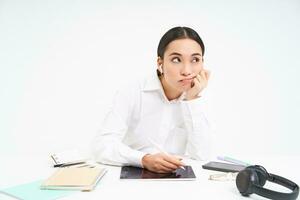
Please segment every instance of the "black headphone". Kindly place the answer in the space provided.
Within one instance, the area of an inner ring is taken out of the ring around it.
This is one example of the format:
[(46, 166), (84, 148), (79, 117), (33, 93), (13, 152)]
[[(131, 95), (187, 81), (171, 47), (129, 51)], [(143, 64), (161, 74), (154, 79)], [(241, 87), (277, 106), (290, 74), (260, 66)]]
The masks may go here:
[[(249, 196), (249, 195), (254, 193), (267, 198), (277, 200), (293, 200), (297, 198), (299, 191), (299, 186), (295, 183), (287, 179), (277, 175), (269, 173), (267, 171), (264, 167), (257, 165), (252, 165), (254, 166), (249, 166), (247, 167), (243, 170), (239, 172), (236, 178), (236, 185), (240, 193), (244, 196)], [(266, 181), (269, 181), (280, 185), (288, 188), (293, 191), (290, 193), (284, 193), (271, 190), (262, 187), (265, 185)]]

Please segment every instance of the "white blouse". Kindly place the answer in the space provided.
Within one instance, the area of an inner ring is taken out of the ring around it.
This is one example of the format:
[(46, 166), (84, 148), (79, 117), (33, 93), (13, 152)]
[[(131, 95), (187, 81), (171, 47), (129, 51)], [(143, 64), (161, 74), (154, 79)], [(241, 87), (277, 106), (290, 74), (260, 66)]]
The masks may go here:
[(153, 75), (140, 82), (130, 85), (117, 92), (112, 106), (103, 123), (102, 129), (93, 141), (92, 146), (93, 153), (96, 161), (106, 164), (115, 165), (129, 165), (142, 167), (142, 157), (148, 153), (153, 154), (159, 151), (153, 146), (153, 142), (161, 146), (164, 150), (170, 154), (188, 156), (195, 159), (204, 160), (208, 158), (210, 154), (211, 140), (211, 129), (204, 110), (204, 99), (201, 97), (188, 101), (184, 100), (183, 94), (177, 99), (169, 101), (165, 95), (160, 81), (156, 74)]

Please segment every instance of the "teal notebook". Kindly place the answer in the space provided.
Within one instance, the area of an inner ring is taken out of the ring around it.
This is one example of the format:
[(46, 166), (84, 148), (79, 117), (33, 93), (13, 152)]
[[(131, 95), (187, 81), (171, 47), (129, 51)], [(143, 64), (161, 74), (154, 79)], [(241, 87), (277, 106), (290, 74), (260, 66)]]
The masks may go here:
[(40, 187), (43, 181), (39, 180), (40, 181), (36, 181), (20, 185), (19, 185), (4, 189), (0, 189), (0, 195), (4, 194), (11, 197), (21, 200), (52, 200), (64, 197), (73, 193), (78, 192), (78, 191), (57, 190), (44, 190), (40, 189)]

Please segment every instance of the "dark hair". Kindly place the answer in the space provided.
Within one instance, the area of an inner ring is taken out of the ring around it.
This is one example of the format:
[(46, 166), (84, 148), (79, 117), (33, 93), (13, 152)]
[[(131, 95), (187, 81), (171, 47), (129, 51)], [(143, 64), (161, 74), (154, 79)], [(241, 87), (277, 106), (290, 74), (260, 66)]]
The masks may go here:
[(159, 43), (157, 51), (157, 56), (161, 57), (163, 59), (166, 48), (168, 45), (170, 43), (175, 40), (180, 39), (184, 39), (186, 38), (191, 39), (197, 42), (200, 46), (202, 50), (202, 56), (204, 56), (205, 49), (204, 44), (202, 40), (196, 31), (188, 27), (175, 27), (171, 29), (164, 34)]

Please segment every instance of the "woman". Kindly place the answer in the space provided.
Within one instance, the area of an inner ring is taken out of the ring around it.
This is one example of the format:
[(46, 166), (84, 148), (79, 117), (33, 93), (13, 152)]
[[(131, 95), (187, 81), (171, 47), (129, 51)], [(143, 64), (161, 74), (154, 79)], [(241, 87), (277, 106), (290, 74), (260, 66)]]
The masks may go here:
[(105, 164), (120, 165), (129, 165), (143, 167), (151, 171), (162, 173), (168, 173), (184, 165), (181, 160), (180, 156), (185, 155), (195, 159), (205, 159), (208, 157), (210, 145), (210, 129), (208, 121), (202, 107), (203, 101), (201, 94), (204, 88), (206, 88), (210, 73), (203, 66), (203, 59), (205, 48), (203, 43), (197, 32), (190, 28), (186, 27), (175, 27), (166, 32), (160, 40), (157, 52), (157, 73), (140, 83), (132, 85), (126, 89), (120, 90), (115, 97), (112, 108), (105, 118), (102, 131), (95, 139), (93, 145), (93, 150), (96, 160)]

